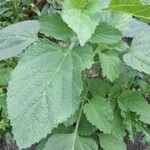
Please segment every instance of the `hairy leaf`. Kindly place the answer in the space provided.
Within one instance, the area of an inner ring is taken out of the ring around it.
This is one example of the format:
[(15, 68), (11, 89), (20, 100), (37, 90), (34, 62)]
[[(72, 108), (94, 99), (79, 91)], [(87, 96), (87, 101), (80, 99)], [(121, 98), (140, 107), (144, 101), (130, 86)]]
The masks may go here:
[(84, 106), (84, 113), (85, 113), (88, 120), (100, 130), (104, 132), (105, 133), (110, 133), (112, 129), (112, 122), (114, 118), (113, 115), (113, 110), (112, 110), (110, 102), (106, 99), (100, 96), (96, 96), (91, 100), (93, 101), (91, 101)]
[(59, 134), (53, 135), (53, 136), (49, 138), (48, 142), (47, 142), (45, 147), (44, 150), (49, 150), (51, 148), (54, 150), (98, 150), (98, 149), (97, 145), (95, 141), (89, 138), (80, 137), (74, 133), (72, 134)]
[(112, 128), (111, 135), (112, 135), (117, 138), (121, 140), (123, 140), (125, 135), (126, 135), (124, 125), (123, 127), (122, 119), (120, 115), (120, 112), (117, 110), (115, 110), (114, 113), (114, 119), (112, 124)]
[(48, 14), (50, 15), (45, 15), (40, 17), (40, 21), (39, 19), (41, 29), (40, 32), (45, 34), (46, 36), (50, 36), (60, 40), (68, 41), (67, 40), (71, 39), (72, 35), (73, 37), (73, 33), (72, 31), (62, 19), (60, 16), (61, 15), (55, 14)]
[(91, 0), (87, 2), (88, 1), (82, 0), (77, 0), (79, 1), (73, 0), (66, 0), (64, 4), (64, 7), (62, 17), (63, 19), (68, 25), (76, 34), (81, 46), (83, 46), (91, 37), (95, 30), (97, 25), (98, 25), (99, 19), (99, 18), (97, 7), (99, 6), (95, 4), (100, 2), (98, 1), (100, 0)]
[(0, 60), (9, 58), (15, 56), (16, 56), (20, 53), (30, 45), (37, 40), (37, 34), (39, 30), (39, 25), (38, 21), (22, 21), (24, 22), (17, 23), (9, 26), (1, 30), (0, 31)]
[(114, 81), (117, 77), (118, 79), (121, 69), (121, 61), (117, 53), (113, 51), (101, 51), (103, 52), (99, 52), (100, 62), (101, 60), (101, 65), (103, 73), (103, 75), (107, 77), (109, 80)]
[(83, 70), (91, 66), (92, 62), (92, 48), (88, 46), (75, 48), (73, 50), (69, 49), (62, 49), (56, 46), (51, 45), (48, 41), (38, 41), (29, 48), (20, 61), (18, 65), (13, 72), (11, 81), (9, 84), (7, 97), (9, 118), (11, 119), (11, 124), (13, 127), (13, 133), (19, 147), (23, 148), (27, 147), (36, 142), (38, 142), (48, 134), (55, 127), (60, 123), (67, 120), (68, 116), (69, 117), (77, 110), (80, 103), (80, 95), (83, 88), (80, 72)]
[(110, 84), (102, 80), (96, 79), (88, 79), (87, 82), (89, 87), (89, 91), (93, 94), (91, 95), (100, 95), (104, 97), (109, 94), (111, 86), (110, 85)]
[(150, 26), (146, 23), (140, 21), (134, 18), (130, 21), (129, 28), (125, 31), (124, 35), (127, 37), (134, 37), (139, 35), (143, 36), (140, 34), (144, 34), (142, 35), (148, 37), (150, 33)]
[(143, 19), (149, 20), (150, 22), (150, 5), (144, 5), (139, 1), (141, 0), (112, 0), (110, 6), (111, 9), (117, 11), (125, 12), (133, 15), (137, 17), (139, 17)]
[(121, 109), (121, 110), (126, 112), (129, 111), (137, 113), (139, 116), (140, 114), (140, 120), (146, 123), (150, 124), (150, 106), (146, 101), (141, 95), (134, 91), (125, 91), (125, 93), (124, 91), (120, 97), (119, 96), (119, 100), (118, 102), (119, 106)]
[(97, 44), (102, 43), (107, 43), (111, 44), (119, 42), (121, 40), (122, 36), (121, 32), (111, 26), (106, 23), (100, 23), (98, 27), (96, 29), (94, 34), (93, 34), (91, 39), (89, 40), (94, 43), (99, 43)]
[(81, 118), (78, 130), (79, 135), (85, 136), (89, 136), (93, 134), (96, 130), (97, 128), (88, 121), (84, 113)]
[(130, 27), (130, 23), (132, 19), (132, 16), (131, 15), (119, 12), (114, 12), (106, 10), (104, 11), (100, 14), (100, 21), (103, 22), (107, 23), (108, 24), (117, 29), (123, 33)]
[(123, 58), (127, 65), (131, 66), (132, 68), (137, 70), (141, 72), (146, 72), (144, 73), (150, 74), (150, 44), (149, 40), (150, 42), (150, 37), (148, 33), (150, 33), (150, 32), (147, 32), (148, 35), (146, 36), (142, 33), (140, 34), (134, 38), (130, 49), (129, 52), (125, 54)]
[(100, 134), (100, 144), (104, 150), (126, 150), (126, 146), (122, 139), (119, 139), (111, 135), (107, 134)]
[(129, 48), (128, 44), (121, 40), (122, 41), (120, 41), (116, 43), (111, 44), (105, 43), (101, 43), (99, 46), (101, 50), (106, 50), (106, 49), (110, 50), (114, 50), (118, 52), (123, 52), (127, 50), (128, 48), (129, 50)]

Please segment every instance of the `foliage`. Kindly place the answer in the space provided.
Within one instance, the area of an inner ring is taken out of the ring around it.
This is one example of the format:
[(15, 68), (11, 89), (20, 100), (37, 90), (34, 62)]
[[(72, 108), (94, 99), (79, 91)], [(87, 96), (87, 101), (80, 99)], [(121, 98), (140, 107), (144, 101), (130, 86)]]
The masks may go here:
[[(124, 140), (125, 136), (130, 138), (130, 140), (134, 140), (136, 133), (142, 131), (145, 135), (145, 142), (150, 141), (150, 131), (149, 127), (150, 123), (150, 106), (146, 100), (150, 92), (150, 27), (146, 22), (150, 22), (150, 7), (149, 2), (136, 0), (87, 0), (67, 0), (61, 1), (57, 0), (39, 1), (34, 5), (32, 0), (24, 1), (7, 2), (11, 5), (4, 3), (3, 7), (7, 6), (12, 12), (11, 16), (15, 16), (14, 24), (8, 26), (0, 30), (0, 106), (1, 113), (0, 122), (0, 130), (5, 131), (9, 126), (8, 114), (13, 135), (20, 149), (29, 147), (35, 143), (39, 143), (37, 149), (42, 150), (49, 150), (50, 147), (55, 150), (98, 150), (102, 148), (105, 150), (127, 149)], [(25, 20), (19, 17), (20, 10), (15, 7), (20, 5), (32, 10), (33, 16), (32, 20), (19, 22), (19, 20)], [(4, 10), (3, 15), (3, 20), (6, 16)], [(9, 8), (13, 3), (13, 9)]]

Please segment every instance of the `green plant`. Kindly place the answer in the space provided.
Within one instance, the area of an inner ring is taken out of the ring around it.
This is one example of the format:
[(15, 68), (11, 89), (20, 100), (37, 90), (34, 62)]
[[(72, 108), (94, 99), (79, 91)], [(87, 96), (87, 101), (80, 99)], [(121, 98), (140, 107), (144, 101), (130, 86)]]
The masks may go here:
[[(39, 149), (50, 150), (50, 149), (57, 150), (97, 150), (101, 147), (106, 150), (125, 150), (124, 136), (128, 136), (133, 141), (136, 133), (142, 131), (145, 135), (145, 142), (150, 141), (149, 129), (150, 119), (150, 105), (146, 102), (146, 98), (150, 91), (149, 81), (150, 67), (150, 29), (149, 25), (138, 20), (149, 22), (150, 18), (150, 6), (138, 0), (111, 0), (74, 0), (65, 0), (63, 1), (48, 1), (59, 6), (59, 10), (55, 10), (51, 11), (47, 14), (40, 14), (39, 20), (25, 21), (8, 26), (0, 31), (0, 58), (1, 60), (19, 56), (19, 60), (18, 64), (12, 73), (7, 90), (7, 106), (9, 118), (12, 126), (12, 132), (19, 148), (25, 148), (37, 142)], [(123, 37), (130, 37), (127, 43), (122, 40)], [(139, 18), (138, 19), (132, 18), (132, 15)], [(44, 137), (46, 139), (41, 141)]]

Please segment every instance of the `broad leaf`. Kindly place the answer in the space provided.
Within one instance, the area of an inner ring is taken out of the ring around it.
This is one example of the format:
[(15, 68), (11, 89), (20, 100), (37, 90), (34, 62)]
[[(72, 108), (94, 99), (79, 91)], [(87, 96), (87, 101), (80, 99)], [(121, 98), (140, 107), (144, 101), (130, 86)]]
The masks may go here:
[[(146, 23), (140, 21), (134, 18), (130, 21), (130, 23), (129, 28), (125, 31), (124, 35), (127, 37), (134, 37), (139, 35), (143, 33), (143, 37), (144, 36), (148, 37), (150, 33), (150, 26)], [(140, 38), (142, 38), (141, 36)]]
[(88, 120), (100, 130), (104, 132), (105, 133), (110, 133), (112, 129), (112, 122), (114, 118), (113, 115), (113, 110), (112, 110), (110, 102), (106, 99), (102, 97), (98, 96), (96, 96), (91, 100), (93, 101), (91, 101), (84, 106), (84, 113), (85, 113)]
[(37, 34), (39, 30), (39, 25), (38, 21), (22, 21), (24, 22), (17, 23), (9, 26), (1, 30), (0, 31), (0, 60), (9, 58), (15, 56), (16, 56), (20, 53), (30, 45), (37, 40)]
[(116, 43), (110, 44), (106, 43), (102, 43), (99, 45), (100, 49), (104, 50), (108, 49), (109, 50), (114, 50), (119, 52), (123, 52), (127, 50), (128, 48), (129, 50), (129, 48), (128, 44), (121, 40), (122, 41), (120, 41)]
[(47, 142), (45, 147), (44, 150), (49, 150), (51, 148), (54, 150), (98, 150), (98, 149), (97, 145), (95, 141), (89, 138), (80, 137), (74, 133), (72, 134), (59, 134), (53, 135), (49, 138), (48, 142)]
[(110, 85), (110, 84), (102, 80), (96, 79), (88, 79), (87, 81), (89, 88), (88, 90), (90, 91), (92, 95), (100, 95), (104, 97), (109, 94), (111, 86)]
[(112, 124), (112, 128), (111, 135), (112, 135), (117, 138), (123, 141), (124, 137), (126, 134), (125, 129), (123, 125), (121, 115), (120, 117), (120, 112), (117, 110), (115, 110), (114, 113), (114, 119)]
[(96, 1), (91, 0), (87, 2), (84, 0), (77, 0), (79, 1), (73, 0), (66, 0), (64, 4), (64, 7), (62, 17), (63, 19), (68, 25), (77, 35), (77, 37), (79, 41), (81, 46), (83, 46), (91, 37), (95, 30), (97, 25), (98, 25), (99, 19), (98, 11), (97, 9), (98, 5), (94, 5), (98, 2), (99, 4), (99, 0), (94, 0)]
[(62, 19), (60, 16), (61, 15), (55, 14), (50, 14), (48, 15), (44, 15), (40, 17), (40, 21), (39, 19), (41, 29), (40, 32), (45, 34), (46, 36), (50, 36), (60, 40), (68, 41), (67, 40), (71, 39), (72, 35), (73, 37), (73, 33), (72, 31)]
[(102, 12), (101, 11), (100, 17), (100, 21), (103, 22), (107, 23), (108, 24), (117, 29), (123, 33), (130, 27), (130, 21), (132, 20), (132, 16), (131, 15), (119, 12), (113, 12), (106, 10)]
[(150, 39), (150, 35), (149, 37), (150, 32), (147, 32), (148, 35), (144, 36), (146, 35), (143, 33), (140, 34), (134, 38), (130, 49), (128, 53), (125, 54), (123, 58), (127, 65), (131, 66), (132, 68), (137, 70), (141, 72), (146, 72), (144, 73), (150, 74), (150, 41), (149, 43)]
[(140, 131), (138, 130), (137, 129), (138, 124), (137, 121), (138, 119), (137, 114), (136, 114), (132, 112), (128, 112), (126, 113), (122, 113), (122, 114), (124, 118), (123, 122), (127, 131), (128, 131), (128, 136), (131, 141), (134, 141), (138, 132), (141, 132), (141, 129)]
[(121, 71), (121, 61), (117, 53), (113, 51), (101, 51), (103, 52), (99, 52), (99, 55), (102, 69), (103, 73), (103, 76), (106, 76), (109, 80), (113, 81), (117, 78), (118, 78)]
[(67, 120), (68, 116), (69, 117), (77, 110), (80, 103), (80, 95), (83, 88), (81, 77), (81, 71), (85, 69), (90, 67), (92, 63), (92, 48), (88, 46), (75, 48), (73, 50), (60, 48), (56, 46), (51, 45), (48, 41), (38, 41), (29, 48), (20, 61), (18, 65), (15, 69), (12, 74), (12, 79), (9, 84), (7, 97), (9, 118), (11, 119), (11, 124), (13, 127), (13, 131), (14, 137), (19, 147), (23, 148), (27, 147), (36, 142), (38, 142), (48, 134), (55, 127), (60, 123)]
[(68, 127), (72, 125), (77, 121), (79, 114), (79, 110), (78, 110), (72, 115), (64, 122), (62, 123), (66, 126), (64, 127)]
[(150, 5), (150, 0), (140, 0), (143, 4), (148, 5)]
[(99, 43), (97, 44), (102, 43), (107, 43), (111, 44), (119, 42), (121, 40), (122, 36), (121, 32), (111, 26), (106, 23), (100, 23), (98, 27), (96, 29), (94, 34), (93, 34), (91, 39), (89, 40), (94, 43)]
[(100, 143), (101, 147), (105, 150), (126, 150), (126, 146), (123, 140), (117, 138), (111, 135), (107, 134), (100, 134)]
[(144, 5), (139, 1), (141, 0), (112, 0), (110, 5), (110, 9), (117, 11), (125, 12), (133, 15), (137, 17), (139, 17), (143, 19), (149, 20), (150, 22), (150, 5)]
[(119, 98), (118, 104), (122, 111), (126, 112), (129, 111), (137, 113), (139, 116), (140, 114), (140, 120), (146, 123), (150, 124), (150, 106), (146, 101), (141, 95), (134, 91), (125, 91)]
[[(101, 146), (105, 149), (103, 150), (126, 150), (126, 146), (124, 142), (122, 141), (124, 141), (124, 137), (126, 133), (125, 134), (125, 130), (123, 126), (122, 121), (120, 114), (118, 110), (117, 109), (114, 113), (114, 119), (112, 123), (112, 127), (111, 134), (100, 134), (100, 142)], [(109, 141), (109, 145), (108, 143)]]
[(79, 135), (85, 136), (89, 136), (93, 134), (96, 130), (97, 128), (88, 121), (84, 113), (81, 118), (78, 130)]

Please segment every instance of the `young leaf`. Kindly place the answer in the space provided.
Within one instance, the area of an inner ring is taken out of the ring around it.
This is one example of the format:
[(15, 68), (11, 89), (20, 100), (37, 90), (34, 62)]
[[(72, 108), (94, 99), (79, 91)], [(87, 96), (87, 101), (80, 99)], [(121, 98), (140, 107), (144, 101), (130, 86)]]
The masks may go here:
[(99, 52), (100, 62), (101, 60), (101, 65), (103, 73), (103, 75), (107, 77), (109, 80), (114, 81), (117, 77), (118, 79), (121, 69), (121, 61), (117, 53), (113, 51), (101, 51), (103, 52)]
[(97, 15), (95, 16), (90, 17), (90, 16), (83, 12), (79, 9), (70, 9), (68, 10), (64, 10), (63, 13), (62, 17), (63, 19), (74, 32), (76, 33), (79, 40), (81, 46), (82, 46), (90, 39), (92, 34), (93, 34), (95, 30), (97, 25), (98, 25), (98, 20)]
[(51, 136), (46, 144), (46, 145), (44, 149), (45, 150), (49, 150), (51, 148), (54, 150), (98, 150), (98, 149), (97, 145), (95, 141), (89, 138), (80, 137), (74, 133), (72, 134), (56, 134)]
[(141, 95), (134, 91), (127, 91), (123, 92), (121, 96), (119, 98), (118, 104), (122, 111), (126, 112), (129, 111), (137, 113), (139, 116), (140, 114), (140, 120), (144, 122), (145, 123), (146, 123), (150, 124), (150, 106), (146, 101)]
[(38, 142), (48, 134), (55, 127), (60, 123), (64, 122), (69, 117), (77, 110), (80, 103), (80, 95), (83, 88), (81, 77), (81, 71), (85, 69), (90, 67), (92, 63), (92, 48), (89, 46), (74, 48), (73, 50), (60, 48), (56, 46), (51, 45), (48, 41), (39, 41), (30, 47), (21, 59), (18, 65), (15, 69), (12, 74), (12, 79), (9, 84), (7, 97), (9, 118), (11, 119), (11, 124), (13, 127), (13, 131), (14, 137), (19, 147), (23, 148), (27, 147), (36, 142)]
[(122, 36), (121, 32), (111, 26), (106, 23), (100, 23), (98, 27), (96, 29), (94, 34), (93, 34), (91, 39), (89, 40), (93, 43), (99, 43), (97, 44), (102, 43), (107, 43), (111, 44), (119, 42), (121, 40)]
[(150, 5), (144, 5), (139, 1), (141, 0), (112, 0), (110, 4), (110, 9), (117, 11), (125, 12), (133, 15), (137, 17), (139, 17), (143, 19), (145, 19), (150, 21)]
[(134, 38), (130, 49), (128, 53), (125, 54), (123, 58), (127, 65), (132, 67), (132, 68), (137, 70), (141, 72), (146, 72), (144, 73), (150, 74), (150, 41), (149, 43), (150, 39), (150, 35), (149, 37), (150, 32), (146, 33), (147, 35), (146, 37), (144, 32), (140, 34)]
[(97, 14), (98, 12), (96, 2), (100, 3), (99, 2), (99, 0), (94, 0), (96, 1), (91, 0), (87, 2), (84, 0), (78, 0), (80, 1), (72, 0), (66, 0), (64, 4), (64, 8), (62, 16), (63, 20), (67, 23), (70, 28), (76, 33), (79, 40), (81, 46), (83, 46), (91, 37), (95, 30), (97, 25), (98, 25), (99, 19), (99, 15)]
[(39, 30), (39, 25), (38, 21), (22, 21), (24, 22), (17, 23), (9, 26), (1, 30), (0, 31), (0, 60), (9, 58), (15, 56), (16, 56), (20, 53), (30, 45), (37, 40), (37, 34)]
[(119, 139), (111, 135), (107, 134), (100, 134), (100, 143), (101, 147), (105, 150), (126, 150), (126, 146), (123, 140), (121, 139)]
[(112, 122), (114, 118), (113, 115), (113, 110), (112, 110), (110, 102), (106, 99), (100, 96), (96, 96), (91, 100), (93, 101), (91, 101), (84, 106), (84, 112), (88, 120), (100, 130), (107, 134), (108, 133), (110, 133), (112, 129)]
[(61, 15), (55, 14), (51, 14), (47, 15), (44, 15), (40, 17), (40, 21), (39, 19), (41, 29), (40, 32), (45, 34), (46, 36), (50, 36), (55, 38), (59, 40), (63, 40), (66, 41), (70, 39), (71, 39), (72, 35), (73, 37), (73, 33), (72, 31), (62, 19), (60, 16)]

